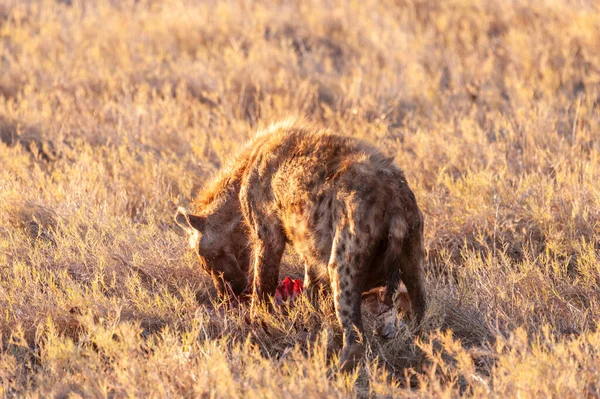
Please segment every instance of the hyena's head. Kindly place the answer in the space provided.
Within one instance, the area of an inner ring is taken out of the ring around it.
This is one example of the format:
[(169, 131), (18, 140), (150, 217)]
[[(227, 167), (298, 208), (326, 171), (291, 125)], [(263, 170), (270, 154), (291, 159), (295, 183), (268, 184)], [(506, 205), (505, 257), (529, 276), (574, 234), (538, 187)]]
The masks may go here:
[(220, 221), (216, 223), (211, 219), (211, 215), (190, 215), (184, 208), (179, 207), (175, 216), (176, 223), (185, 230), (189, 239), (189, 245), (198, 255), (202, 268), (210, 274), (220, 297), (225, 297), (229, 292), (229, 287), (237, 297), (247, 292), (247, 279), (249, 260), (248, 243), (244, 233), (242, 223), (238, 220)]

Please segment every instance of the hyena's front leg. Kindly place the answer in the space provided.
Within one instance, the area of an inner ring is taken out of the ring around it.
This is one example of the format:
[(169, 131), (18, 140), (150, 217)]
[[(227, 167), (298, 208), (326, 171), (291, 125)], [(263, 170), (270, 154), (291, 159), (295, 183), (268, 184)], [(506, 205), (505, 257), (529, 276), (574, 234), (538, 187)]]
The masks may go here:
[(269, 295), (274, 295), (278, 285), (279, 269), (286, 243), (284, 233), (280, 222), (268, 206), (270, 197), (268, 190), (262, 186), (257, 174), (250, 174), (248, 181), (244, 183), (240, 191), (240, 202), (243, 214), (248, 226), (248, 230), (252, 252), (251, 266), (254, 274), (253, 285), (252, 305), (253, 313), (258, 301), (267, 300)]
[(326, 272), (324, 266), (321, 271), (319, 267), (309, 263), (306, 259), (302, 257), (305, 268), (305, 273), (303, 285), (307, 296), (313, 306), (318, 307), (318, 301), (320, 292), (324, 291), (329, 292), (331, 287), (329, 276)]
[(362, 294), (364, 270), (366, 266), (367, 258), (366, 253), (359, 248), (360, 239), (356, 236), (345, 226), (338, 226), (334, 239), (328, 270), (333, 291), (336, 314), (343, 328), (343, 346), (340, 356), (340, 365), (342, 370), (347, 371), (353, 369), (363, 356), (365, 341), (361, 311), (361, 298)]
[(256, 300), (268, 300), (269, 295), (274, 296), (278, 284), (280, 263), (285, 247), (285, 239), (280, 229), (268, 223), (268, 220), (260, 220), (254, 227), (254, 232), (252, 240), (253, 252), (253, 269), (254, 273), (253, 288), (254, 292), (253, 299), (253, 305)]
[(286, 244), (285, 237), (278, 221), (269, 217), (264, 213), (253, 210), (251, 214), (250, 225), (250, 231), (252, 251), (252, 266), (254, 275), (253, 284), (253, 291), (251, 308), (253, 315), (256, 308), (258, 301), (268, 301), (269, 296), (274, 296), (278, 284), (280, 263)]

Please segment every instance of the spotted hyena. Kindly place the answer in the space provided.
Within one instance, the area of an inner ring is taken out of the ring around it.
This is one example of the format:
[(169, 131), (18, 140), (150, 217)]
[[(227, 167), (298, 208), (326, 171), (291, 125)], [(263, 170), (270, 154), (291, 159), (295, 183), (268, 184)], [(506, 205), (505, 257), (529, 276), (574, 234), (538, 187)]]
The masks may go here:
[[(361, 294), (376, 287), (385, 286), (384, 301), (390, 304), (401, 280), (405, 284), (414, 317), (418, 323), (422, 319), (427, 305), (423, 274), (424, 247), (423, 240), (423, 216), (401, 170), (393, 164), (392, 160), (365, 142), (324, 131), (313, 126), (295, 122), (283, 122), (260, 132), (197, 199), (194, 215), (180, 208), (175, 219), (189, 233), (190, 245), (197, 251), (201, 264), (211, 275), (220, 295), (226, 295), (229, 288), (237, 295), (253, 292), (253, 302), (274, 293), (278, 284), (280, 262), (286, 245), (291, 243), (305, 264), (305, 286), (311, 292), (320, 286), (331, 287), (337, 316), (343, 328), (344, 340), (340, 361), (345, 368), (351, 368), (362, 355), (364, 348), (362, 336)], [(254, 276), (251, 288), (246, 280), (251, 267)]]

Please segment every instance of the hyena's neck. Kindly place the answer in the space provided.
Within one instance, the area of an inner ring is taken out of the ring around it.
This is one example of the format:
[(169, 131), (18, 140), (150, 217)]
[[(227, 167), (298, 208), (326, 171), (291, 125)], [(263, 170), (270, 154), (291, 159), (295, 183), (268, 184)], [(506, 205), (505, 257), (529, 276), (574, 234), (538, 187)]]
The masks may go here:
[(225, 185), (217, 193), (213, 193), (209, 199), (211, 201), (199, 201), (199, 209), (206, 218), (208, 223), (213, 226), (217, 226), (230, 223), (241, 216), (239, 196), (239, 182), (229, 182), (229, 184)]
[(198, 210), (216, 223), (226, 223), (241, 217), (241, 212), (239, 196), (242, 179), (250, 161), (250, 153), (249, 149), (245, 149), (230, 163), (229, 167), (225, 168), (202, 193), (197, 200)]
[(212, 196), (211, 201), (203, 203), (199, 201), (198, 205), (200, 214), (206, 221), (202, 234), (202, 239), (200, 246), (206, 251), (221, 249), (225, 247), (229, 247), (231, 242), (235, 242), (234, 237), (238, 240), (244, 237), (239, 234), (244, 231), (243, 226), (238, 193), (239, 189), (234, 185), (230, 187), (223, 187), (223, 190), (216, 195)]

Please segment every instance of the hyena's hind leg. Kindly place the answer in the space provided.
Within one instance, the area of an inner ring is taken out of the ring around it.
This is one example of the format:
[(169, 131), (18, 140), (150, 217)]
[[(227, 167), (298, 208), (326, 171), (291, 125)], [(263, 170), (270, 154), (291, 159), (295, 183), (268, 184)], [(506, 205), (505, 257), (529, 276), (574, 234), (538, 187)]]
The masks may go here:
[(343, 329), (343, 347), (339, 359), (342, 370), (351, 370), (363, 358), (365, 342), (361, 311), (361, 300), (364, 283), (364, 274), (369, 258), (368, 253), (361, 248), (369, 248), (367, 237), (360, 237), (350, 231), (347, 225), (341, 222), (337, 229), (334, 237), (331, 256), (328, 268), (333, 294), (336, 314)]
[(396, 224), (391, 223), (390, 232), (390, 241), (385, 260), (388, 273), (388, 280), (384, 300), (385, 304), (394, 305), (395, 310), (390, 317), (386, 319), (385, 324), (382, 330), (382, 335), (387, 336), (395, 334), (395, 321), (396, 311), (403, 309), (402, 297), (405, 293), (397, 292), (401, 281), (405, 284), (409, 299), (412, 319), (418, 328), (425, 315), (427, 301), (423, 266), (425, 257), (423, 238), (423, 226), (422, 217), (419, 212), (419, 218), (409, 227), (407, 237), (405, 238), (392, 232)]

